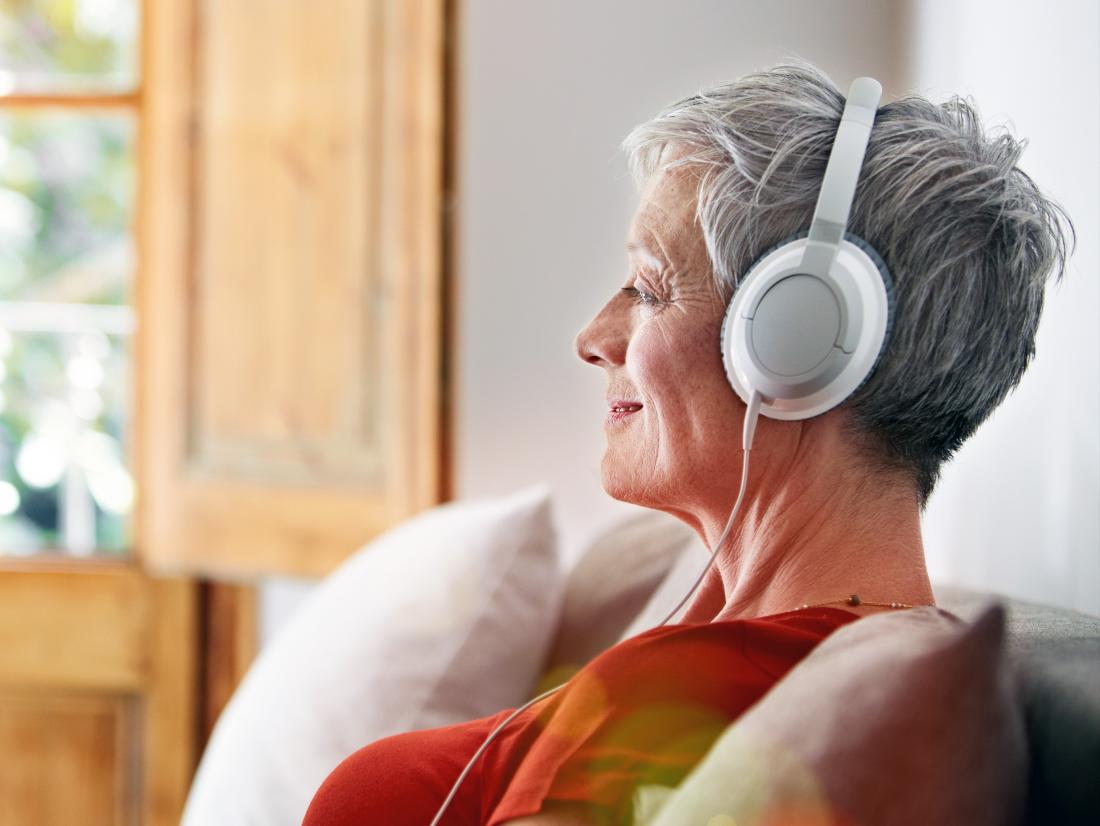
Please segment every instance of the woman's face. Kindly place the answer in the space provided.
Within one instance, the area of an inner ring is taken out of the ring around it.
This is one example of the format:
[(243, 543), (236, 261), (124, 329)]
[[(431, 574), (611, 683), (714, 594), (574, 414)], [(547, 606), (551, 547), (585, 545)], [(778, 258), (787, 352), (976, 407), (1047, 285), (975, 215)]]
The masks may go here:
[[(604, 489), (616, 499), (674, 512), (720, 480), (738, 479), (741, 465), (741, 428), (745, 407), (728, 383), (721, 360), (719, 338), (725, 307), (714, 285), (702, 233), (695, 221), (696, 179), (687, 167), (655, 175), (644, 191), (630, 227), (627, 245), (629, 266), (622, 286), (575, 339), (579, 357), (606, 370), (608, 413), (605, 423), (607, 446), (601, 468)], [(611, 408), (621, 402), (641, 405), (632, 412), (615, 412)]]

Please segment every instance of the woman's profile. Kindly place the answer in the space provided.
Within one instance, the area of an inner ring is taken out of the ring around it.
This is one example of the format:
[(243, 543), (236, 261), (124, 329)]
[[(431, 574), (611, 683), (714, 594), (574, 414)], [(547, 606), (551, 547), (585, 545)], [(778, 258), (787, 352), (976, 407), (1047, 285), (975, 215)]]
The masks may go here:
[[(669, 513), (692, 527), (715, 556), (675, 624), (659, 626), (608, 648), (540, 703), (453, 726), (401, 734), (366, 745), (337, 766), (314, 796), (304, 826), (368, 823), (545, 826), (631, 823), (633, 791), (642, 784), (677, 786), (724, 730), (830, 633), (869, 614), (934, 604), (919, 523), (943, 466), (1020, 381), (1031, 360), (1048, 277), (1064, 271), (1067, 254), (1058, 208), (1017, 165), (1025, 144), (1007, 135), (987, 137), (974, 106), (956, 97), (938, 106), (914, 94), (869, 108), (843, 227), (815, 219), (833, 181), (830, 160), (858, 108), (816, 67), (795, 59), (683, 98), (633, 130), (622, 143), (641, 196), (626, 236), (626, 266), (610, 297), (574, 340), (578, 358), (606, 375), (606, 447), (601, 464), (602, 486), (612, 498)], [(847, 333), (872, 324), (837, 298), (822, 292), (821, 310), (794, 322), (784, 315), (789, 290), (820, 289), (804, 276), (776, 270), (769, 299), (754, 297), (752, 280), (778, 244), (839, 249), (849, 234), (866, 254), (889, 308), (866, 371), (822, 412), (784, 417), (782, 398), (744, 393), (731, 373), (730, 337), (743, 336), (781, 383), (809, 374), (833, 377), (861, 345)], [(837, 369), (794, 348), (835, 323)]]

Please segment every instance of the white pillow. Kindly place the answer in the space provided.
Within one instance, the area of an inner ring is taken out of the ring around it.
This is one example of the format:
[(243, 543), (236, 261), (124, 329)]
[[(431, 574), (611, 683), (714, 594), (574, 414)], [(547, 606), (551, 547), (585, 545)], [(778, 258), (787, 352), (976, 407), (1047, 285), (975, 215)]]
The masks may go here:
[[(656, 589), (645, 606), (628, 626), (622, 635), (620, 641), (634, 636), (657, 626), (691, 589), (708, 564), (712, 553), (693, 531), (683, 549), (665, 577)], [(670, 619), (668, 624), (677, 624), (686, 611), (689, 600)]]
[(547, 485), (537, 485), (506, 497), (450, 503), (433, 508), (397, 526), (363, 547), (313, 590), (253, 664), (218, 721), (197, 772), (183, 816), (182, 826), (300, 825), (312, 796), (330, 771), (347, 755), (379, 738), (406, 731), (453, 724), (517, 706), (528, 699), (556, 628), (565, 583)]

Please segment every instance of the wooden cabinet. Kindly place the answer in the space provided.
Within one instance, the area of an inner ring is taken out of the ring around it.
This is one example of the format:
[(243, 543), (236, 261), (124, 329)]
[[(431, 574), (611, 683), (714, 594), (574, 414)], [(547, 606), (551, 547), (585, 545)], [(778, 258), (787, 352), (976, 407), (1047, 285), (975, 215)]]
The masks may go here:
[(171, 826), (177, 824), (197, 758), (198, 664), (195, 587), (186, 580), (149, 578), (130, 565), (76, 561), (0, 562), (0, 824), (7, 826), (52, 826), (58, 824)]

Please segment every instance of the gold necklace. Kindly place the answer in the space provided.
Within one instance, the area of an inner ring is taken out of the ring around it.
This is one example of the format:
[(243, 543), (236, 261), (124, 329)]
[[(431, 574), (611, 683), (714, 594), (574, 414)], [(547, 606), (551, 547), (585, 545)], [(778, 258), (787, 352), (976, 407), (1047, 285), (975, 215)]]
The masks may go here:
[(843, 602), (852, 606), (864, 605), (893, 608), (912, 608), (917, 606), (899, 602), (881, 603), (877, 602), (863, 601), (857, 594), (853, 594), (846, 598), (811, 604), (804, 604), (793, 610), (799, 610), (827, 605), (839, 602)]

